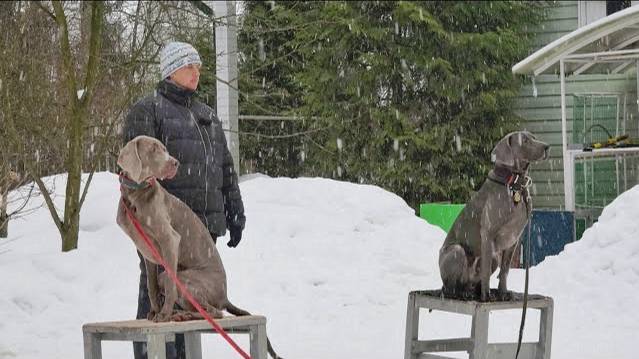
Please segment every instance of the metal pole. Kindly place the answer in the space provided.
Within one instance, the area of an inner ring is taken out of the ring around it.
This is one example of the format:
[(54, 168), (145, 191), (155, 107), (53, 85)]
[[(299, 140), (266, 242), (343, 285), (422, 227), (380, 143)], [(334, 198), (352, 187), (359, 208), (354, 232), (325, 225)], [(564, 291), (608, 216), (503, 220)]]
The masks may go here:
[(574, 167), (573, 158), (569, 155), (568, 150), (567, 124), (566, 111), (566, 99), (565, 76), (565, 67), (564, 60), (560, 59), (560, 81), (561, 103), (562, 135), (562, 145), (564, 168), (564, 186), (565, 206), (565, 210), (574, 212), (575, 208), (574, 201)]
[(636, 80), (637, 84), (636, 101), (639, 111), (639, 60), (637, 60), (635, 64), (636, 66)]
[(239, 174), (239, 151), (238, 98), (238, 77), (237, 44), (237, 32), (236, 5), (236, 1), (213, 1), (212, 3), (217, 23), (215, 30), (216, 68), (217, 83), (216, 87), (217, 95), (217, 113), (218, 117), (222, 122), (228, 146), (233, 158), (235, 171)]

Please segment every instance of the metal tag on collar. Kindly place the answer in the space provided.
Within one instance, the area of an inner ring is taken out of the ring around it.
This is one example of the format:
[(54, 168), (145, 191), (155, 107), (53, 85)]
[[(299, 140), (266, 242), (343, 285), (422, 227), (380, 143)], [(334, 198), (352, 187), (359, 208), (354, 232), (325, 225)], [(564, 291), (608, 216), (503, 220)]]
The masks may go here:
[(521, 200), (521, 193), (519, 191), (515, 191), (513, 195), (513, 199), (515, 203), (519, 203)]

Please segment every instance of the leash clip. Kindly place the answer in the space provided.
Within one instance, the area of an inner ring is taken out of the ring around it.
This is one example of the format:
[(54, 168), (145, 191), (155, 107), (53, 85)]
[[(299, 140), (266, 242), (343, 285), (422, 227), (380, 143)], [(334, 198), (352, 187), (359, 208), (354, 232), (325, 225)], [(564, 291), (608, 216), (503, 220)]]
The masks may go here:
[(516, 183), (518, 183), (519, 178), (520, 178), (519, 174), (516, 174), (513, 180), (511, 180), (509, 184)]

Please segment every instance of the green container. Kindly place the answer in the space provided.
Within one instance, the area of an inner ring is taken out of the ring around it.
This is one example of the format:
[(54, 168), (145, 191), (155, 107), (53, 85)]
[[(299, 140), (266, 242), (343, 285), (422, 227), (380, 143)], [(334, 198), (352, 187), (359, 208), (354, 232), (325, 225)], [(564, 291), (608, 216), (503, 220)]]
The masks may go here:
[(431, 224), (438, 226), (448, 233), (456, 219), (466, 205), (464, 204), (455, 204), (433, 203), (420, 204), (420, 217), (424, 219)]

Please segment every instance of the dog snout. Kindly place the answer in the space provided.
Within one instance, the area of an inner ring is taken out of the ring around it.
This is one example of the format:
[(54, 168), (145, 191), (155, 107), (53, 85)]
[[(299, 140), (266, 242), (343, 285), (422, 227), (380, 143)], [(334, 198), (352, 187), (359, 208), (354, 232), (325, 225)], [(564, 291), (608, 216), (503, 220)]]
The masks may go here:
[(178, 168), (180, 163), (179, 162), (177, 159), (173, 158), (171, 158), (170, 163), (173, 167), (177, 169)]
[(549, 158), (549, 155), (550, 145), (546, 144), (544, 146), (544, 155), (543, 159), (545, 160)]

